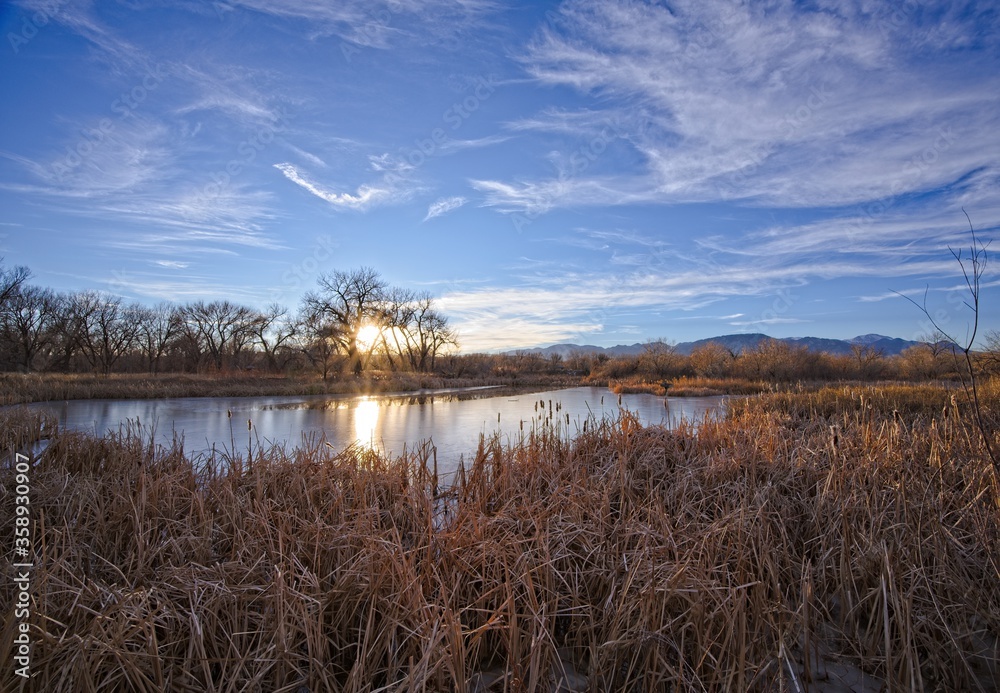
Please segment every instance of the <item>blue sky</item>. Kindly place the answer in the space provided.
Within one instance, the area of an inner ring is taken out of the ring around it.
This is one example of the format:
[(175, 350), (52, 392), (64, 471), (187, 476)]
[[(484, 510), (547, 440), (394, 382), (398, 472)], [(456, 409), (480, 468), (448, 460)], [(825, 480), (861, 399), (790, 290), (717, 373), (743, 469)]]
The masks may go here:
[[(373, 266), (391, 283), (435, 294), (468, 351), (575, 342), (608, 346), (656, 338), (683, 341), (742, 331), (844, 338), (871, 332), (916, 339), (929, 328), (920, 312), (893, 291), (927, 301), (943, 326), (962, 338), (968, 321), (958, 266), (947, 249), (969, 244), (966, 210), (984, 240), (1000, 227), (1000, 19), (995, 3), (761, 2), (618, 2), (510, 3), (492, 0), (78, 2), (46, 0), (0, 4), (0, 251), (7, 264), (28, 264), (37, 283), (63, 290), (101, 289), (146, 302), (228, 299), (262, 307), (274, 300), (294, 308), (324, 270)], [(983, 278), (983, 328), (1000, 329), (1000, 273), (992, 262)]]

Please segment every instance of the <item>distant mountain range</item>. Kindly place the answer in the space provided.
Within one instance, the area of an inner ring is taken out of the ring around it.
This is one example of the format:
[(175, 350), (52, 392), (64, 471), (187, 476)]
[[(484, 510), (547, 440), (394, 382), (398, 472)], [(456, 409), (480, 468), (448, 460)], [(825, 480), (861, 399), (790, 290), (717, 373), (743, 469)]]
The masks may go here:
[[(793, 338), (781, 338), (777, 340), (795, 347), (805, 347), (812, 351), (829, 353), (835, 355), (849, 355), (853, 344), (868, 345), (880, 350), (887, 356), (895, 355), (907, 348), (921, 343), (877, 334), (865, 334), (846, 340), (811, 337)], [(592, 345), (558, 344), (547, 347), (521, 350), (530, 353), (537, 353), (547, 357), (556, 354), (566, 357), (574, 353), (604, 353), (614, 357), (641, 354), (646, 346), (642, 342), (629, 345), (619, 345), (606, 348)], [(724, 335), (690, 342), (684, 342), (676, 344), (676, 352), (687, 356), (695, 349), (710, 342), (717, 342), (735, 353), (756, 347), (763, 341), (773, 338), (761, 333), (748, 333)]]

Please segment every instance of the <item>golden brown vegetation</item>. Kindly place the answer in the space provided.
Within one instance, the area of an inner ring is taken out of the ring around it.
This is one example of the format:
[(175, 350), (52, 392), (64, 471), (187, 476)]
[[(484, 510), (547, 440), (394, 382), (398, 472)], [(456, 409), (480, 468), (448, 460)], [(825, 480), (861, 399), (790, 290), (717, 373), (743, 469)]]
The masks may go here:
[[(1000, 673), (1000, 517), (996, 481), (960, 402), (936, 388), (892, 387), (777, 394), (731, 403), (727, 418), (669, 430), (641, 427), (631, 418), (596, 423), (571, 442), (546, 429), (511, 445), (485, 440), (453, 485), (437, 494), (424, 458), (385, 459), (357, 448), (338, 455), (322, 445), (266, 450), (215, 471), (199, 468), (176, 450), (156, 450), (134, 429), (104, 441), (60, 432), (36, 462), (32, 474), (35, 559), (32, 690), (528, 691), (575, 690), (861, 690), (980, 690), (995, 691)], [(4, 609), (0, 664), (9, 673), (13, 610)], [(0, 531), (11, 537), (12, 502), (0, 497)], [(39, 425), (13, 417), (2, 423), (25, 439)], [(10, 581), (0, 584), (0, 603), (11, 603)], [(1000, 398), (994, 383), (986, 401), (994, 413)], [(6, 468), (0, 475), (4, 495), (11, 489)]]
[(613, 380), (609, 382), (608, 386), (610, 390), (616, 394), (651, 394), (657, 396), (665, 396), (667, 392), (666, 384), (661, 382), (649, 382), (640, 378), (630, 378), (623, 380)]
[(572, 384), (575, 379), (546, 376), (542, 374), (518, 379), (499, 377), (471, 378), (442, 378), (427, 374), (411, 373), (368, 372), (356, 377), (349, 376), (325, 382), (316, 377), (267, 374), (161, 374), (157, 375), (125, 374), (100, 375), (86, 374), (30, 374), (0, 373), (0, 405), (75, 399), (130, 399), (184, 397), (244, 397), (331, 394), (373, 394), (490, 385), (528, 387), (546, 387)]
[(754, 395), (774, 391), (779, 388), (774, 384), (769, 384), (765, 382), (734, 378), (681, 377), (670, 381), (667, 394), (671, 396), (711, 396), (724, 394), (737, 395)]
[[(616, 394), (651, 394), (656, 396), (693, 397), (728, 395), (752, 395), (788, 389), (792, 386), (787, 383), (772, 383), (736, 378), (723, 378), (681, 377), (650, 381), (640, 376), (633, 376), (624, 380), (610, 380), (607, 387)], [(823, 385), (818, 383), (811, 386), (817, 389)]]

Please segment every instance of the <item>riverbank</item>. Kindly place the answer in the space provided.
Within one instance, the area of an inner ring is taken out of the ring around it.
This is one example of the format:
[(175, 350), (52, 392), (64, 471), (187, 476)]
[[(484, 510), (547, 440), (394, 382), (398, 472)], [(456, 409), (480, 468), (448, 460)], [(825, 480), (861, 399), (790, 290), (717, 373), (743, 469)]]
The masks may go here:
[[(34, 544), (31, 690), (145, 689), (418, 690), (805, 690), (996, 690), (1000, 674), (1000, 515), (996, 483), (965, 406), (940, 387), (892, 387), (772, 394), (733, 403), (726, 419), (670, 431), (624, 419), (593, 423), (573, 441), (542, 431), (513, 446), (485, 439), (444, 499), (421, 455), (391, 459), (357, 448), (338, 454), (324, 446), (261, 450), (250, 460), (236, 456), (216, 472), (197, 469), (177, 451), (155, 449), (132, 431), (102, 440), (59, 432), (30, 472)], [(0, 425), (20, 445), (43, 427), (15, 409)], [(0, 652), (12, 652), (14, 610), (5, 610)], [(13, 537), (13, 503), (0, 503), (0, 533)], [(1000, 409), (1000, 393), (994, 384), (982, 392), (987, 408)], [(3, 494), (13, 489), (13, 469), (0, 471)], [(0, 602), (13, 604), (11, 581), (0, 585)]]
[[(485, 387), (505, 388), (509, 392), (528, 392), (532, 390), (585, 386), (607, 387), (613, 394), (632, 394), (641, 393), (672, 397), (739, 396), (785, 391), (813, 391), (832, 386), (868, 387), (873, 384), (854, 381), (834, 383), (820, 381), (768, 382), (734, 378), (684, 377), (652, 381), (637, 377), (618, 379), (583, 377), (577, 375), (531, 372), (484, 378), (446, 378), (431, 374), (390, 372), (386, 371), (339, 377), (325, 382), (318, 377), (274, 374), (250, 374), (243, 372), (228, 374), (108, 374), (0, 373), (0, 406), (36, 402), (84, 399), (158, 399), (188, 397), (253, 397), (309, 395), (371, 395)], [(881, 386), (901, 384), (895, 381), (877, 384)]]
[(156, 399), (186, 397), (250, 397), (335, 394), (362, 395), (416, 392), (423, 390), (453, 389), (492, 386), (520, 389), (567, 387), (579, 384), (579, 378), (566, 376), (534, 375), (530, 377), (478, 378), (442, 378), (437, 376), (408, 373), (377, 372), (356, 377), (346, 377), (326, 382), (316, 377), (237, 373), (213, 375), (177, 374), (112, 374), (107, 376), (90, 374), (28, 374), (0, 373), (0, 405), (79, 399)]

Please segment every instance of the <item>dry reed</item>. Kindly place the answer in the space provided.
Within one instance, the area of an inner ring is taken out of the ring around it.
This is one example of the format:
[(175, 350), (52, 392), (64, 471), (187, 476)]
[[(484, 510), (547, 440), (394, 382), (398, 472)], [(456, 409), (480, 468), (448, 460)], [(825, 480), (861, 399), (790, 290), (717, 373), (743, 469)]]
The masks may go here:
[[(338, 454), (321, 444), (256, 451), (252, 464), (236, 456), (221, 470), (186, 458), (179, 449), (156, 449), (143, 431), (129, 428), (106, 440), (59, 432), (32, 471), (35, 557), (32, 679), (25, 691), (243, 691), (667, 691), (878, 690), (998, 690), (1000, 615), (1000, 514), (992, 472), (960, 402), (940, 390), (898, 387), (777, 394), (730, 404), (727, 418), (677, 429), (643, 428), (631, 417), (591, 424), (571, 442), (552, 428), (533, 431), (511, 445), (487, 438), (449, 486), (438, 489), (425, 448), (405, 458), (387, 459), (359, 447)], [(4, 607), (0, 652), (3, 690), (16, 689), (11, 666), (12, 610)], [(11, 537), (10, 469), (1, 473), (0, 530)], [(37, 425), (11, 419), (0, 423), (22, 431), (22, 443)], [(11, 604), (10, 580), (0, 586), (0, 604)]]
[(624, 380), (610, 380), (608, 386), (609, 390), (616, 394), (651, 394), (657, 396), (665, 396), (667, 393), (667, 386), (660, 382), (650, 382), (643, 379), (634, 377)]
[(668, 396), (714, 396), (726, 394), (733, 395), (753, 395), (768, 392), (775, 391), (776, 385), (772, 383), (735, 378), (679, 377), (668, 383)]

